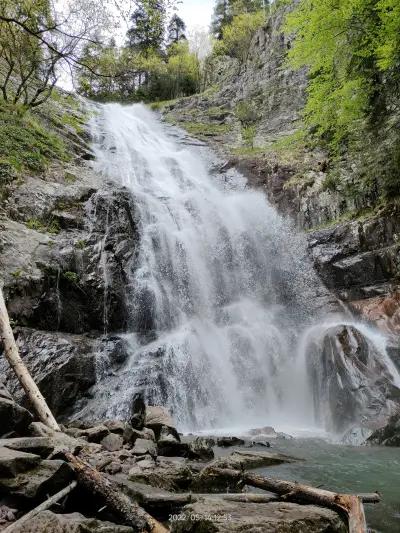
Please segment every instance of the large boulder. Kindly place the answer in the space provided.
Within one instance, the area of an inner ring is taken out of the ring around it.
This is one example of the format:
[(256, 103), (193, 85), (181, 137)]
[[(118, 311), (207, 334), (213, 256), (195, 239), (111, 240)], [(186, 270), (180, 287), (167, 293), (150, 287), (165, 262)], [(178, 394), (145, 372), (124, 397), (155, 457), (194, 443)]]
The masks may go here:
[(32, 415), (27, 410), (16, 403), (11, 395), (4, 385), (0, 382), (0, 437), (13, 432), (19, 433), (23, 433), (27, 428), (33, 419)]
[(175, 424), (169, 412), (165, 407), (159, 406), (147, 406), (146, 409), (145, 426), (151, 429), (155, 432), (157, 440), (163, 428), (169, 428), (174, 435), (179, 439), (179, 436), (176, 429)]
[(43, 533), (47, 532), (68, 533), (133, 533), (132, 527), (117, 525), (109, 522), (105, 522), (92, 518), (86, 518), (81, 514), (75, 513), (64, 515), (60, 514), (56, 514), (50, 511), (42, 511), (33, 518), (19, 526), (14, 526), (13, 533)]
[(0, 447), (0, 478), (12, 478), (37, 466), (41, 461), (40, 456), (10, 449), (5, 447)]
[(338, 514), (328, 509), (311, 505), (300, 505), (292, 503), (274, 502), (263, 504), (230, 502), (217, 498), (201, 500), (187, 506), (179, 514), (176, 520), (172, 521), (171, 533), (196, 533), (200, 532), (215, 533), (242, 533), (246, 532), (269, 533), (347, 533), (348, 529), (346, 524)]
[[(0, 492), (20, 498), (25, 501), (28, 500), (37, 501), (45, 498), (49, 495), (53, 494), (64, 488), (73, 479), (74, 475), (73, 471), (69, 465), (65, 462), (60, 460), (43, 460), (39, 463), (31, 466), (34, 468), (26, 469), (24, 465), (24, 471), (18, 474), (14, 477), (0, 477)], [(32, 462), (36, 461), (35, 456), (32, 456)], [(23, 452), (13, 452), (20, 454)], [(12, 450), (7, 451), (12, 453)]]
[(375, 431), (367, 440), (367, 444), (375, 444), (393, 447), (400, 447), (400, 413), (397, 413), (390, 418), (388, 424), (382, 428)]

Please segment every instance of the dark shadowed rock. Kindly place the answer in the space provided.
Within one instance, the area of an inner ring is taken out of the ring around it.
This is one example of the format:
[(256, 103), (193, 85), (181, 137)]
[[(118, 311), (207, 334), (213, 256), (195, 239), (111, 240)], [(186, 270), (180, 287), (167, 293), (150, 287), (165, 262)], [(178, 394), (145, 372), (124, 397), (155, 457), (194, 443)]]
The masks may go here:
[(47, 497), (47, 495), (55, 493), (65, 487), (73, 479), (74, 474), (70, 466), (62, 460), (43, 460), (33, 468), (25, 471), (12, 478), (0, 478), (0, 491), (5, 492), (13, 496), (19, 497), (25, 500), (36, 500)]
[(230, 437), (222, 437), (217, 439), (217, 446), (222, 447), (243, 446), (244, 446), (245, 442), (244, 440), (237, 437), (232, 436)]
[(189, 443), (188, 458), (191, 459), (203, 461), (208, 461), (214, 459), (214, 452), (212, 448), (215, 444), (215, 441), (213, 439), (204, 437), (196, 437), (193, 441)]
[(142, 430), (145, 424), (146, 414), (146, 407), (144, 399), (143, 393), (139, 392), (134, 394), (131, 405), (130, 413), (130, 417), (129, 421), (133, 429)]
[(33, 419), (32, 415), (24, 408), (19, 405), (13, 400), (2, 397), (0, 400), (0, 436), (6, 435), (12, 432), (15, 432), (20, 434), (25, 432), (27, 428)]
[(155, 441), (155, 436), (154, 431), (148, 428), (145, 428), (141, 431), (133, 429), (130, 425), (127, 424), (124, 430), (123, 436), (124, 442), (133, 445), (137, 439), (144, 439), (148, 440)]
[(55, 532), (60, 533), (133, 533), (132, 527), (117, 525), (109, 522), (105, 522), (92, 518), (87, 518), (81, 514), (77, 513), (68, 514), (64, 515), (60, 514), (55, 514), (50, 511), (43, 511), (33, 518), (20, 526), (16, 526), (13, 530), (16, 533), (51, 533)]

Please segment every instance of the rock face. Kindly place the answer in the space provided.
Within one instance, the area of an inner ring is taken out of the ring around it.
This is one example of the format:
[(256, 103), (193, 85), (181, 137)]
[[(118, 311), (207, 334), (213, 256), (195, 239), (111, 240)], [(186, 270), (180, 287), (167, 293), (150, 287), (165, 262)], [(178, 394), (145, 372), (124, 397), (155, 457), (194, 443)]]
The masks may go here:
[(367, 440), (367, 444), (376, 444), (393, 447), (400, 447), (400, 414), (398, 413), (390, 417), (388, 424), (382, 428), (374, 432)]
[[(138, 237), (136, 212), (132, 195), (124, 188), (114, 183), (106, 183), (90, 169), (85, 161), (77, 160), (70, 164), (51, 168), (46, 175), (35, 178), (28, 176), (12, 186), (0, 215), (0, 277), (4, 282), (4, 291), (11, 320), (18, 324), (17, 341), (23, 358), (57, 418), (70, 414), (79, 400), (84, 401), (89, 389), (95, 384), (97, 374), (104, 365), (112, 372), (128, 358), (127, 345), (117, 334), (107, 335), (108, 331), (123, 332), (127, 326), (128, 275), (135, 260)], [(6, 377), (7, 386), (18, 398), (22, 398), (20, 388), (1, 357), (0, 368)]]
[(382, 354), (376, 352), (376, 348), (356, 328), (349, 326), (332, 326), (319, 334), (318, 338), (311, 339), (308, 348), (308, 356), (310, 376), (310, 381), (313, 385), (315, 409), (317, 419), (329, 429), (340, 433), (361, 422), (364, 428), (375, 429), (383, 424), (399, 400), (400, 396), (400, 390), (392, 384), (392, 378), (382, 360)]

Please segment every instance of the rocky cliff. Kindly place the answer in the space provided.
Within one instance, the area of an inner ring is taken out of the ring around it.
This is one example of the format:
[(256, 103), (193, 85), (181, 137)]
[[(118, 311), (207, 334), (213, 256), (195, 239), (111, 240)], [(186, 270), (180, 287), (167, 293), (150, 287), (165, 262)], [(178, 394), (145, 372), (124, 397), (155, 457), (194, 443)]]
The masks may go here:
[[(250, 185), (262, 188), (279, 211), (291, 217), (299, 228), (308, 232), (311, 255), (318, 271), (328, 287), (357, 312), (378, 323), (386, 330), (398, 332), (400, 314), (397, 295), (399, 270), (399, 219), (396, 205), (388, 203), (377, 207), (372, 198), (361, 193), (352, 194), (348, 192), (357, 181), (363, 164), (371, 158), (380, 141), (372, 146), (366, 142), (364, 152), (351, 157), (345, 153), (340, 161), (330, 161), (327, 153), (310, 144), (302, 131), (301, 119), (306, 97), (307, 70), (293, 71), (286, 65), (286, 52), (292, 45), (292, 39), (282, 33), (282, 23), (290, 5), (277, 10), (253, 38), (245, 64), (228, 57), (214, 59), (211, 66), (212, 76), (210, 85), (204, 93), (167, 104), (161, 108), (167, 122), (180, 125), (192, 134), (218, 147), (226, 160), (226, 167), (236, 166), (248, 177)], [(249, 117), (254, 128), (254, 137), (246, 143), (246, 119), (243, 115), (243, 109)], [(337, 186), (334, 179), (335, 174), (341, 174), (346, 190)]]
[[(125, 360), (124, 343), (118, 336), (126, 327), (126, 296), (127, 275), (135, 256), (137, 233), (133, 197), (124, 188), (105, 181), (91, 170), (88, 159), (92, 158), (84, 129), (79, 134), (64, 127), (62, 138), (71, 156), (69, 162), (57, 162), (53, 160), (44, 172), (25, 172), (1, 188), (3, 199), (0, 210), (0, 278), (3, 282), (9, 313), (14, 325), (20, 351), (56, 416), (66, 415), (95, 382), (98, 363), (106, 358), (110, 363), (110, 368), (118, 367)], [(20, 390), (1, 356), (0, 364), (11, 391), (20, 394)], [(72, 113), (83, 122), (87, 119), (84, 109), (69, 109), (64, 102), (61, 112)]]

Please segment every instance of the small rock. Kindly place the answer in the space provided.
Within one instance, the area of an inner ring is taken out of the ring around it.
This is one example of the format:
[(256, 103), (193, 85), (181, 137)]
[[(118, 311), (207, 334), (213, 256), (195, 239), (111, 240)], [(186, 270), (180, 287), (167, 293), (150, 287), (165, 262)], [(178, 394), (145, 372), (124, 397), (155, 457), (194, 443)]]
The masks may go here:
[(112, 462), (103, 469), (109, 474), (112, 475), (114, 475), (121, 472), (122, 470), (122, 465), (119, 463), (115, 461)]
[(232, 436), (230, 437), (222, 437), (217, 439), (217, 446), (222, 447), (242, 446), (246, 443), (245, 442), (244, 440), (237, 437)]
[(138, 438), (155, 441), (155, 434), (151, 429), (145, 428), (141, 431), (134, 429), (127, 424), (124, 431), (123, 436), (124, 443), (134, 444)]
[(132, 400), (130, 412), (130, 417), (129, 422), (133, 429), (142, 430), (145, 424), (146, 414), (146, 407), (143, 395), (143, 393), (139, 392), (134, 395)]
[(135, 444), (131, 451), (132, 455), (144, 455), (149, 454), (154, 457), (157, 456), (157, 449), (156, 445), (153, 441), (146, 439), (142, 439), (138, 438), (140, 439), (136, 439)]
[(99, 425), (85, 430), (81, 430), (79, 434), (80, 437), (86, 437), (88, 441), (88, 442), (95, 443), (100, 443), (110, 432), (108, 428), (103, 425)]
[(110, 433), (103, 438), (100, 444), (107, 450), (111, 452), (120, 450), (123, 446), (123, 439), (121, 435), (118, 435), (114, 433)]
[(108, 428), (111, 433), (116, 433), (121, 435), (124, 433), (126, 425), (124, 422), (117, 420), (106, 420), (103, 425)]

